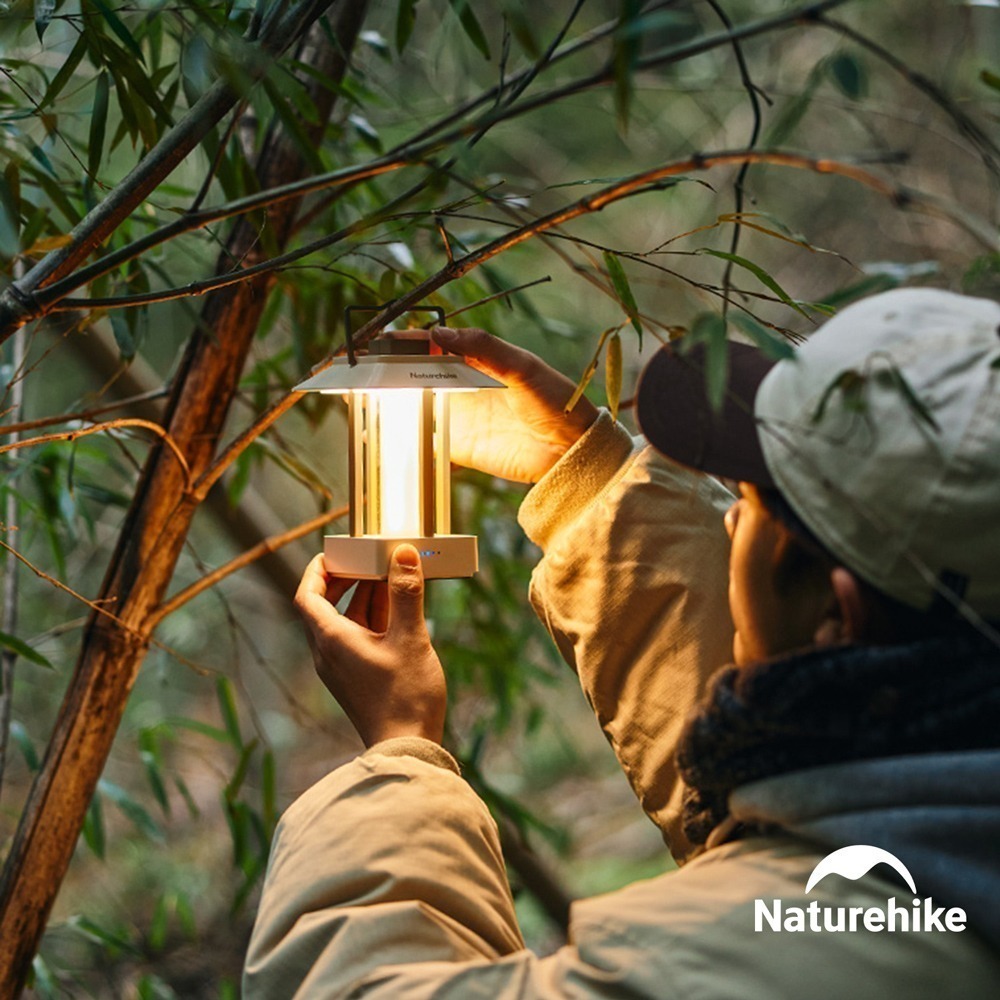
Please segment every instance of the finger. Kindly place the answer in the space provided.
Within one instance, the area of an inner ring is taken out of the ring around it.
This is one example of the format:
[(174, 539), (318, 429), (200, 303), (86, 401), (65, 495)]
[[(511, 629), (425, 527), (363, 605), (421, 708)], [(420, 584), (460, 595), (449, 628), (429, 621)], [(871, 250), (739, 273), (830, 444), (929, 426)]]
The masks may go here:
[(389, 596), (388, 585), (386, 581), (378, 581), (373, 588), (369, 612), (369, 626), (374, 632), (383, 633), (387, 631), (389, 618)]
[(530, 352), (477, 328), (458, 328), (436, 327), (432, 332), (434, 340), (444, 349), (462, 356), (487, 374), (509, 383), (526, 380), (541, 362), (539, 358)]
[(336, 614), (334, 606), (353, 584), (354, 580), (329, 576), (325, 570), (323, 554), (319, 554), (310, 561), (305, 570), (294, 598), (296, 607), (304, 617), (314, 618), (318, 614), (323, 614), (324, 607)]
[(413, 634), (425, 631), (423, 612), (424, 581), (419, 554), (412, 545), (403, 543), (394, 550), (390, 564), (388, 583), (388, 616), (387, 631)]
[(370, 580), (363, 580), (358, 583), (357, 587), (345, 612), (345, 617), (359, 625), (370, 628), (370, 607), (374, 582)]

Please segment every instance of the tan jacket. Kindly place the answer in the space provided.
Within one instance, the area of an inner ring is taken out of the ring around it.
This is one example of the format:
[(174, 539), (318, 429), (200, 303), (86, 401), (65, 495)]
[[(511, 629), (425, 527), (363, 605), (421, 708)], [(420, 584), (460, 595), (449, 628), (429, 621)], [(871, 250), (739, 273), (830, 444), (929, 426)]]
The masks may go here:
[[(993, 997), (1000, 983), (1000, 959), (974, 932), (914, 934), (755, 931), (755, 900), (806, 908), (812, 903), (886, 910), (890, 896), (907, 908), (913, 899), (872, 874), (856, 881), (830, 875), (806, 896), (805, 881), (829, 848), (787, 833), (714, 845), (678, 871), (572, 906), (570, 944), (543, 960), (526, 950), (517, 925), (494, 822), (447, 752), (424, 740), (394, 740), (379, 744), (319, 782), (287, 809), (277, 832), (245, 969), (246, 1000), (345, 998), (500, 1000), (556, 998), (796, 998)], [(533, 577), (530, 599), (580, 681), (642, 804), (681, 860), (692, 852), (679, 830), (679, 790), (672, 756), (682, 722), (711, 672), (730, 656), (731, 630), (726, 604), (727, 546), (720, 516), (732, 498), (718, 484), (680, 469), (634, 442), (605, 415), (526, 498), (520, 521), (545, 554)]]

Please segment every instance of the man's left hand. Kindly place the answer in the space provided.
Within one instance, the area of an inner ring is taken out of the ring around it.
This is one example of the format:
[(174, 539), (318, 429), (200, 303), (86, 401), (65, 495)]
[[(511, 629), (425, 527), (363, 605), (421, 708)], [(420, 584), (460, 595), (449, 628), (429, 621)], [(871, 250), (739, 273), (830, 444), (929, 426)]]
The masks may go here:
[(441, 664), (430, 642), (423, 613), (424, 581), (418, 552), (412, 545), (402, 544), (393, 552), (388, 581), (360, 581), (344, 615), (339, 614), (334, 606), (355, 582), (330, 576), (324, 570), (322, 554), (315, 557), (307, 567), (295, 597), (296, 608), (304, 620), (319, 677), (343, 709), (367, 746), (399, 736), (415, 736), (442, 742), (447, 689)]

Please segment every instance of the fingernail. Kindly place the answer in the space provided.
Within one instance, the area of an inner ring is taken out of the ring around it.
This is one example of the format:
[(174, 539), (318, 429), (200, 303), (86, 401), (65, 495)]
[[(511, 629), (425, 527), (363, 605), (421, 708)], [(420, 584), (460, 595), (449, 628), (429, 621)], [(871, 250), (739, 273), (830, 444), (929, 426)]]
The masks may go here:
[(420, 558), (416, 549), (410, 545), (400, 545), (394, 552), (394, 556), (395, 560), (399, 565), (411, 568), (418, 566), (420, 562)]
[(455, 344), (460, 339), (457, 331), (448, 328), (438, 327), (433, 330), (434, 339), (440, 344), (447, 346)]

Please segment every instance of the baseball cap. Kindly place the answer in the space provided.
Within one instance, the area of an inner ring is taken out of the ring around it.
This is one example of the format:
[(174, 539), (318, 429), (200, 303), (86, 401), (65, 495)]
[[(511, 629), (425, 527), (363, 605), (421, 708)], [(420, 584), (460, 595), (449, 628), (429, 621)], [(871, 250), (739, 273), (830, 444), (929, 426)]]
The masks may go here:
[(788, 358), (775, 362), (750, 345), (727, 343), (728, 381), (722, 409), (714, 412), (705, 394), (707, 353), (702, 344), (685, 351), (682, 339), (659, 350), (642, 374), (637, 395), (637, 415), (642, 432), (657, 449), (685, 465), (719, 476), (777, 488), (801, 520), (839, 561), (883, 592), (915, 608), (928, 609), (941, 595), (989, 619), (1000, 619), (1000, 303), (933, 289), (906, 289), (882, 293), (845, 308), (816, 331)]

